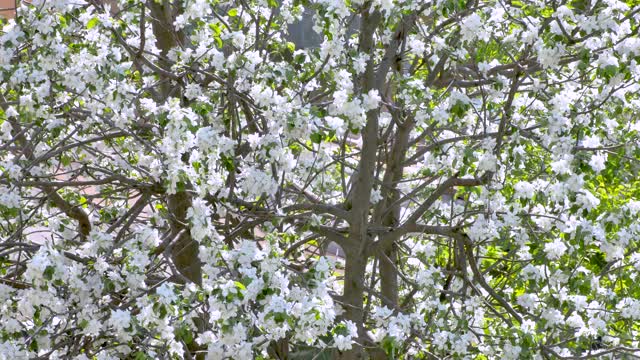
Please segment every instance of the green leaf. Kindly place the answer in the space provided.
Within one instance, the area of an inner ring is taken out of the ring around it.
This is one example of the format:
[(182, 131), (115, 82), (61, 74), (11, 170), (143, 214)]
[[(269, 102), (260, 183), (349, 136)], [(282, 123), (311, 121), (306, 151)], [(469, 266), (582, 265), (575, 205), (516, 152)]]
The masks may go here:
[(222, 164), (227, 171), (231, 172), (235, 170), (235, 165), (233, 159), (223, 154), (221, 154), (221, 156)]
[(395, 359), (397, 348), (395, 338), (387, 336), (383, 339), (382, 343), (382, 347), (387, 355), (389, 359)]
[(299, 54), (295, 56), (294, 60), (296, 64), (303, 64), (305, 62), (306, 58), (307, 57), (303, 54)]
[(43, 274), (43, 275), (45, 279), (50, 280), (53, 278), (53, 274), (55, 273), (55, 268), (52, 266), (47, 266)]
[(181, 326), (183, 327), (178, 328), (176, 332), (177, 338), (181, 339), (185, 344), (189, 344), (193, 342), (193, 335), (191, 331), (187, 325)]
[(603, 74), (606, 79), (609, 79), (617, 75), (618, 71), (619, 70), (617, 66), (613, 65), (607, 65), (603, 70)]
[(599, 272), (606, 266), (607, 262), (603, 253), (599, 251), (592, 253), (589, 257), (589, 264), (594, 268), (595, 272)]
[(38, 345), (37, 341), (33, 340), (32, 340), (28, 348), (30, 351), (37, 352), (38, 350)]
[(184, 192), (186, 190), (186, 186), (185, 182), (182, 181), (178, 181), (176, 185), (176, 191), (179, 192)]
[(216, 23), (211, 23), (207, 26), (213, 31), (214, 36), (218, 36), (221, 34), (221, 30), (220, 26)]
[(160, 304), (157, 308), (156, 311), (158, 314), (159, 318), (163, 319), (167, 316), (168, 312), (166, 306), (165, 308), (164, 304)]
[(99, 23), (99, 20), (96, 16), (88, 21), (86, 26), (89, 30), (93, 28)]
[(151, 357), (147, 356), (144, 352), (141, 351), (137, 351), (135, 355), (134, 360), (146, 360), (150, 358)]
[(103, 289), (105, 294), (111, 293), (111, 292), (115, 291), (115, 284), (109, 279), (105, 279), (103, 283), (104, 284)]
[(60, 25), (62, 28), (66, 28), (68, 26), (67, 23), (66, 18), (62, 16), (59, 16), (59, 19)]
[(228, 10), (228, 16), (232, 17), (236, 17), (238, 14), (238, 10), (235, 8)]
[(71, 157), (68, 156), (63, 154), (60, 159), (60, 161), (64, 166), (68, 166), (70, 165), (72, 161)]
[(273, 314), (274, 321), (277, 323), (281, 323), (285, 321), (288, 317), (286, 313), (280, 312), (278, 312)]
[(451, 113), (456, 115), (456, 116), (460, 118), (464, 116), (467, 111), (470, 107), (469, 104), (466, 104), (462, 102), (458, 101), (453, 105), (451, 109)]
[(322, 141), (323, 136), (322, 133), (316, 132), (315, 132), (311, 134), (310, 138), (313, 143), (320, 144)]

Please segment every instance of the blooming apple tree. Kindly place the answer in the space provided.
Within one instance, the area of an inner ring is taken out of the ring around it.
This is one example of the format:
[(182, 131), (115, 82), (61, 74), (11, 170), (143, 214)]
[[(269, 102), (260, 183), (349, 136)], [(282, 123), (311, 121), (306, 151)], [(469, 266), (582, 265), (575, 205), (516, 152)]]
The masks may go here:
[[(623, 358), (640, 354), (640, 222), (640, 71), (639, 6), (636, 1), (542, 0), (119, 0), (34, 0), (19, 7), (16, 19), (1, 21), (0, 42), (0, 359), (178, 359), (551, 359)], [(304, 16), (322, 40), (316, 47), (293, 44), (290, 32)]]

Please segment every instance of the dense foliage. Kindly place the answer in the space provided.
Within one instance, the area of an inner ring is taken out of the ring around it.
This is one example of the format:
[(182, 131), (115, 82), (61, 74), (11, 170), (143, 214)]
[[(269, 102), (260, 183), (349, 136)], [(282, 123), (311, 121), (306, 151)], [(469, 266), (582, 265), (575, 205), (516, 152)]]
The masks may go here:
[[(640, 96), (639, 6), (633, 1), (545, 0), (188, 0), (54, 1), (35, 0), (21, 6), (15, 19), (2, 21), (0, 40), (0, 359), (139, 359), (162, 358), (253, 359), (548, 359), (625, 358), (640, 353), (640, 239)], [(295, 46), (288, 31), (306, 15), (322, 42), (315, 47)]]

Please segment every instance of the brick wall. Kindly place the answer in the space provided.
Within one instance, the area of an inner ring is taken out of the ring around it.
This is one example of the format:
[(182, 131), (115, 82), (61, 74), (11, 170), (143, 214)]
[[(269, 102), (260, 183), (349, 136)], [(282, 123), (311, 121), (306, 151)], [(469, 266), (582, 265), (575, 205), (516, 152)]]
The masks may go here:
[[(32, 0), (0, 0), (0, 17), (10, 18), (14, 18), (16, 13), (15, 10), (17, 6), (22, 2), (26, 2), (28, 3)], [(112, 12), (115, 12), (117, 9), (117, 0), (104, 0), (104, 2), (111, 5)], [(46, 0), (49, 1), (56, 1), (54, 0)]]
[(13, 18), (15, 15), (15, 10), (17, 1), (15, 0), (0, 0), (0, 17)]

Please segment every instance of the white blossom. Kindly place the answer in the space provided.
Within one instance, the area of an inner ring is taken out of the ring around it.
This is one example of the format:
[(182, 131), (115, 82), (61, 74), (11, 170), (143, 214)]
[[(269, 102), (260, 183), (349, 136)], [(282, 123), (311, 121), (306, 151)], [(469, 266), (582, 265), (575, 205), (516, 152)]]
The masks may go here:
[(549, 260), (557, 260), (563, 255), (564, 255), (568, 248), (561, 239), (555, 239), (553, 242), (547, 243), (544, 247), (546, 255)]

